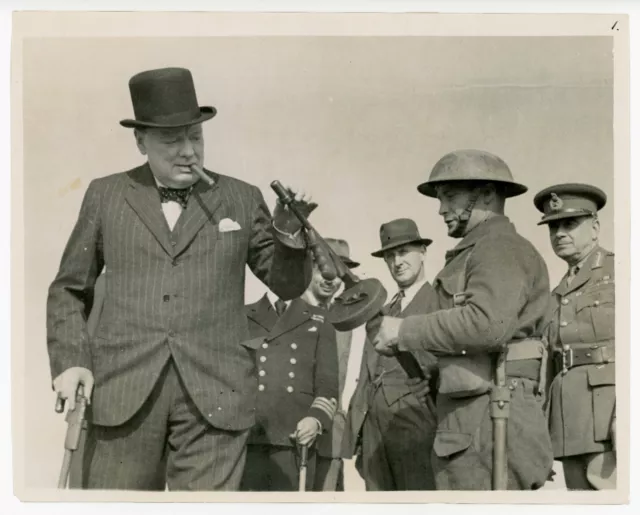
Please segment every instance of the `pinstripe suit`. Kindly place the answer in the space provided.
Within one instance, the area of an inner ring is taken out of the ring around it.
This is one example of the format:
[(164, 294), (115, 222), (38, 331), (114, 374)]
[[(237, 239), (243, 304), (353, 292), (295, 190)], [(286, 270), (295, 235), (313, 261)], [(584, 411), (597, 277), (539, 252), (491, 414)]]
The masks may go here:
[[(234, 178), (207, 172), (216, 182), (212, 187), (199, 180), (187, 205), (171, 232), (162, 212), (158, 192), (149, 165), (92, 181), (85, 195), (80, 214), (64, 252), (58, 273), (49, 290), (47, 313), (48, 347), (53, 378), (74, 365), (92, 369), (96, 381), (92, 403), (92, 422), (100, 431), (117, 430), (120, 444), (127, 438), (127, 422), (148, 433), (145, 443), (154, 438), (168, 443), (168, 448), (152, 452), (139, 443), (136, 449), (146, 449), (147, 471), (162, 467), (161, 463), (176, 448), (181, 450), (183, 460), (172, 465), (183, 470), (204, 457), (190, 454), (181, 443), (158, 431), (143, 427), (153, 417), (147, 404), (163, 399), (164, 392), (154, 390), (160, 376), (180, 390), (171, 403), (181, 396), (184, 403), (177, 426), (186, 418), (199, 418), (198, 426), (184, 431), (184, 438), (200, 439), (202, 431), (216, 434), (221, 446), (211, 440), (205, 446), (216, 473), (203, 470), (197, 480), (175, 481), (175, 488), (222, 489), (237, 488), (240, 474), (227, 470), (215, 459), (224, 457), (235, 469), (243, 464), (247, 429), (253, 424), (257, 387), (253, 351), (240, 345), (248, 338), (247, 323), (243, 312), (245, 265), (273, 291), (287, 300), (301, 295), (310, 280), (311, 263), (304, 251), (289, 249), (273, 237), (270, 215), (259, 189)], [(91, 307), (95, 279), (106, 265), (104, 306), (93, 338), (88, 337), (86, 317)], [(123, 486), (121, 478), (130, 460), (125, 446), (121, 450), (127, 463), (111, 471), (119, 477), (118, 488), (156, 488), (150, 473)], [(239, 223), (240, 231), (219, 232), (218, 223), (227, 217)], [(104, 477), (89, 486), (113, 488), (113, 481)]]

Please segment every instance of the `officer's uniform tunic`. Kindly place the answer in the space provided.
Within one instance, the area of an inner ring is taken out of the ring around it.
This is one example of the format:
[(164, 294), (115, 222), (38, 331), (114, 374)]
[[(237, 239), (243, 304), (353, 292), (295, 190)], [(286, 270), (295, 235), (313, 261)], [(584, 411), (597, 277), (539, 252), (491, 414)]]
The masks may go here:
[(615, 459), (612, 452), (611, 426), (615, 411), (615, 329), (614, 254), (597, 246), (584, 261), (578, 272), (568, 285), (566, 275), (552, 293), (554, 301), (547, 334), (553, 350), (552, 366), (556, 375), (550, 389), (548, 407), (549, 425), (555, 458), (563, 462), (565, 481), (569, 489), (584, 489), (615, 488)]

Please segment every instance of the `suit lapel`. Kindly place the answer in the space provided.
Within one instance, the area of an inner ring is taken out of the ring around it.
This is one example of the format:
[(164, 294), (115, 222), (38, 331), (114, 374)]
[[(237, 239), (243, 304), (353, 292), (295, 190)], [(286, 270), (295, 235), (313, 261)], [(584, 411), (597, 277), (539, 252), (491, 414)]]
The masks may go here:
[(278, 319), (278, 317), (271, 305), (266, 293), (259, 301), (250, 306), (247, 312), (247, 316), (256, 323), (268, 331), (271, 331)]
[(217, 175), (205, 170), (205, 172), (216, 181), (211, 187), (202, 180), (197, 181), (187, 206), (187, 209), (183, 211), (176, 224), (173, 231), (173, 236), (175, 240), (175, 254), (177, 255), (184, 251), (207, 221), (215, 225), (214, 215), (222, 202), (222, 197), (220, 193), (219, 178)]
[(269, 340), (275, 340), (285, 333), (289, 332), (310, 320), (312, 315), (312, 307), (301, 299), (298, 298), (291, 301), (289, 307), (281, 317), (280, 317), (271, 330), (269, 336)]
[(152, 233), (162, 247), (169, 255), (173, 255), (174, 250), (171, 244), (170, 231), (162, 209), (158, 191), (151, 171), (148, 165), (148, 163), (129, 172), (130, 186), (125, 195), (126, 200)]

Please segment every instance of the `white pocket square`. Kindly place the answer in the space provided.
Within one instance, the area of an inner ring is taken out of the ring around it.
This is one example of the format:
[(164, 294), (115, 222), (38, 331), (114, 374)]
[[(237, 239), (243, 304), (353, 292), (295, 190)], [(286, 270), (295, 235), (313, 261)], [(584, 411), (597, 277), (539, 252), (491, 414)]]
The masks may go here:
[(228, 218), (224, 218), (226, 219), (222, 219), (219, 223), (219, 231), (221, 232), (225, 232), (236, 231), (241, 229), (240, 225), (235, 221), (232, 220)]

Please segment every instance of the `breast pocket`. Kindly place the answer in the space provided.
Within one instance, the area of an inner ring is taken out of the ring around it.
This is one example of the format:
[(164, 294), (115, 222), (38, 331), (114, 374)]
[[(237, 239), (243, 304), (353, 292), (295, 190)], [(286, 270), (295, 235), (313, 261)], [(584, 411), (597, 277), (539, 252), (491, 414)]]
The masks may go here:
[(607, 285), (606, 287), (602, 287), (586, 290), (583, 294), (576, 302), (576, 317), (578, 321), (581, 339), (585, 342), (609, 340), (615, 338), (615, 294), (613, 285)]

